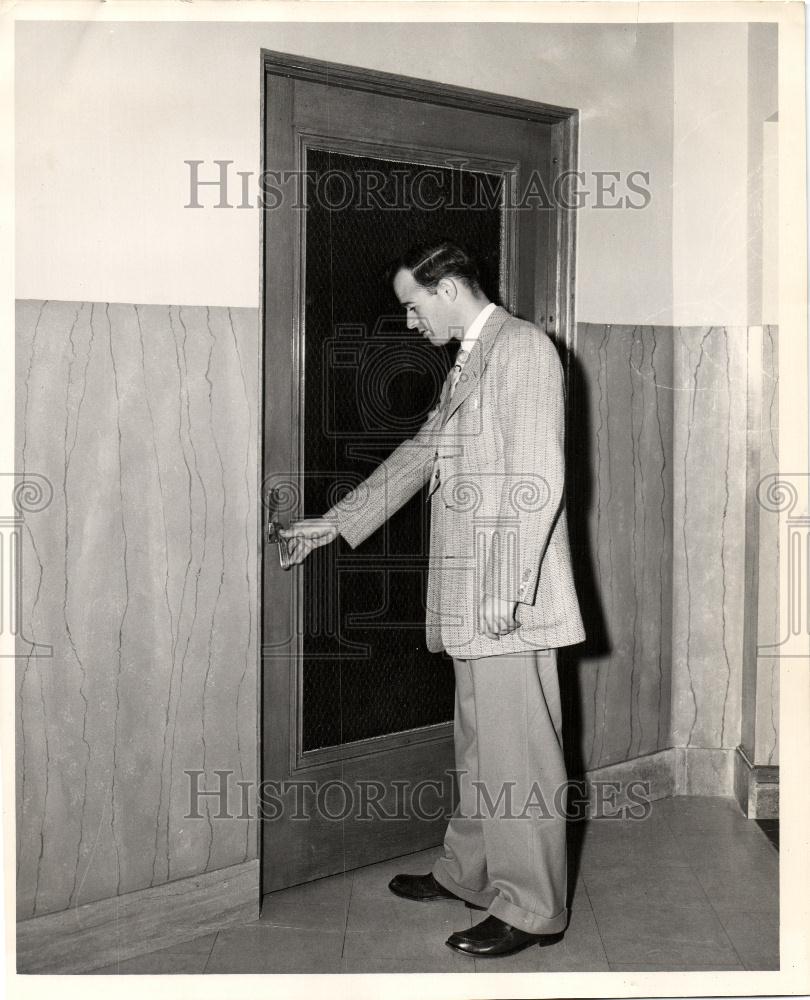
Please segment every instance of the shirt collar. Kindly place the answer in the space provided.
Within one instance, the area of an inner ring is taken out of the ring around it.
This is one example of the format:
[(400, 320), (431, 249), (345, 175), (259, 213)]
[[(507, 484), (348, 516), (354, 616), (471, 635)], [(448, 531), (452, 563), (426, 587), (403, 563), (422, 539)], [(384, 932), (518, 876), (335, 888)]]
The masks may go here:
[(487, 320), (496, 307), (496, 303), (491, 302), (481, 310), (472, 322), (466, 331), (462, 340), (460, 349), (471, 352), (474, 345), (478, 339), (483, 328)]

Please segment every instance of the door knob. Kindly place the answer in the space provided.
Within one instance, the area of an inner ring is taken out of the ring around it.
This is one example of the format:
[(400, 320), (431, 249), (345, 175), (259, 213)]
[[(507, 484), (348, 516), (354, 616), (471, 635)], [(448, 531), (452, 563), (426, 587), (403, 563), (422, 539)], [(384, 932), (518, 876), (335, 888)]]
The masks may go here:
[(280, 565), (284, 570), (290, 566), (289, 552), (287, 542), (278, 532), (283, 526), (276, 520), (279, 508), (279, 499), (277, 489), (268, 489), (265, 494), (265, 505), (267, 510), (266, 537), (267, 543), (277, 545)]

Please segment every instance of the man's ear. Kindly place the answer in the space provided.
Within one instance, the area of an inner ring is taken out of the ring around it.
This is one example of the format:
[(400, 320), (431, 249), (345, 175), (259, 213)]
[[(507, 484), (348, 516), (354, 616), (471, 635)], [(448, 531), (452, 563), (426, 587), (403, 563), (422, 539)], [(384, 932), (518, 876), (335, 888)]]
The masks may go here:
[(441, 293), (450, 301), (455, 301), (458, 295), (458, 286), (452, 277), (442, 277), (437, 284), (437, 292)]

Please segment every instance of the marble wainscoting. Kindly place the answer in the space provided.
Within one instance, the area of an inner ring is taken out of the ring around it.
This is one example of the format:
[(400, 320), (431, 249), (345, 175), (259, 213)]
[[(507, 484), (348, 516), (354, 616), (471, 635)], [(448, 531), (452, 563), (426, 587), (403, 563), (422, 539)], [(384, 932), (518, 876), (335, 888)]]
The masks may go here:
[(570, 739), (579, 739), (578, 767), (596, 776), (617, 763), (650, 755), (668, 746), (671, 667), (673, 441), (673, 330), (667, 327), (582, 324), (578, 325), (576, 356), (572, 364), (568, 507), (578, 588), (588, 640), (576, 653), (578, 716), (569, 721)]
[[(756, 363), (756, 349), (761, 348), (762, 365), (759, 373), (760, 403), (756, 417), (759, 447), (758, 482), (779, 473), (778, 454), (779, 420), (778, 397), (778, 327), (764, 326), (759, 336), (753, 334), (751, 348), (751, 365)], [(756, 581), (758, 614), (757, 625), (757, 643), (758, 647), (777, 646), (783, 638), (780, 633), (778, 590), (780, 546), (778, 514), (757, 503), (756, 511), (759, 521), (758, 555)], [(749, 741), (744, 739), (743, 744), (750, 747), (752, 760), (756, 765), (777, 766), (779, 761), (779, 657), (760, 652), (757, 659), (755, 704), (753, 708), (755, 723)]]
[[(27, 515), (23, 527), (22, 624), (26, 638), (53, 646), (52, 658), (20, 657), (17, 664), (17, 918), (33, 918), (251, 861), (257, 857), (256, 821), (214, 819), (219, 800), (201, 801), (202, 819), (189, 819), (190, 770), (203, 770), (200, 788), (217, 788), (216, 770), (232, 771), (233, 780), (257, 780), (257, 720), (258, 410), (259, 344), (257, 310), (66, 302), (20, 301), (17, 308), (17, 472), (45, 475), (53, 486), (53, 500), (43, 512)], [(239, 813), (238, 789), (230, 804)]]
[[(800, 485), (790, 474), (780, 474), (778, 459), (778, 329), (774, 326), (749, 329), (748, 400), (748, 447), (747, 532), (752, 541), (746, 562), (746, 609), (751, 611), (746, 620), (743, 663), (741, 737), (735, 761), (735, 793), (745, 814), (755, 818), (776, 818), (779, 813), (779, 671), (784, 637), (780, 632), (778, 592), (781, 568), (789, 576), (791, 557), (797, 553), (786, 540), (790, 517), (798, 515), (788, 497), (791, 489)], [(780, 567), (780, 559), (787, 559), (789, 565)]]
[[(17, 319), (17, 470), (49, 478), (54, 500), (23, 523), (22, 621), (25, 638), (53, 645), (52, 658), (20, 657), (17, 666), (17, 916), (23, 921), (243, 864), (258, 857), (255, 821), (213, 819), (217, 799), (201, 802), (202, 820), (189, 819), (189, 770), (202, 770), (202, 787), (217, 788), (216, 770), (232, 771), (234, 781), (257, 778), (258, 510), (259, 331), (257, 310), (21, 301)], [(660, 794), (731, 791), (729, 762), (739, 741), (745, 538), (745, 330), (579, 324), (571, 387), (569, 522), (588, 640), (561, 669), (568, 717), (582, 772), (650, 773)]]
[(674, 332), (674, 462), (673, 637), (671, 743), (686, 750), (682, 789), (689, 794), (716, 794), (719, 787), (732, 794), (734, 752), (740, 741), (746, 541), (747, 387), (748, 331), (746, 327), (678, 327)]
[[(572, 385), (569, 507), (579, 592), (589, 639), (574, 658), (577, 705), (571, 718), (579, 741), (579, 765), (593, 778), (640, 776), (651, 780), (654, 794), (733, 794), (735, 755), (741, 733), (746, 556), (753, 558), (746, 531), (747, 463), (748, 367), (760, 361), (750, 356), (748, 327), (668, 327), (579, 324)], [(766, 759), (776, 744), (776, 684), (761, 660), (756, 683), (757, 736), (771, 745), (755, 749)], [(774, 426), (774, 358), (774, 329), (764, 329), (762, 435), (770, 440)], [(775, 539), (766, 538), (758, 563), (770, 577), (776, 557)], [(767, 600), (759, 615), (773, 620), (773, 610)]]

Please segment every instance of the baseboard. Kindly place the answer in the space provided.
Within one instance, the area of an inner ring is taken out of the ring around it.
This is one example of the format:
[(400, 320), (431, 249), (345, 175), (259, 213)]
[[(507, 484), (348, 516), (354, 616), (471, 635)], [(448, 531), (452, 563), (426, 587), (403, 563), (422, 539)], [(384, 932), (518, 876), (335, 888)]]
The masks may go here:
[(255, 859), (234, 866), (84, 905), (60, 912), (27, 919), (17, 923), (17, 972), (24, 974), (80, 974), (219, 930), (229, 925), (244, 923), (259, 917), (259, 861)]
[(771, 765), (754, 765), (749, 759), (742, 746), (737, 746), (734, 759), (734, 792), (741, 809), (746, 816), (753, 819), (776, 819), (779, 815), (779, 767)]
[(673, 761), (671, 750), (666, 749), (649, 754), (585, 771), (585, 778), (589, 783), (604, 782), (617, 783), (624, 788), (631, 781), (645, 782), (648, 786), (647, 797), (652, 800), (669, 797), (675, 794)]
[(616, 781), (625, 783), (631, 780), (649, 782), (649, 798), (653, 800), (671, 796), (698, 795), (732, 797), (735, 793), (735, 749), (725, 748), (672, 747), (649, 754), (586, 771), (585, 776), (588, 781)]
[(734, 793), (734, 749), (728, 748), (672, 747), (675, 788), (674, 795), (695, 795), (732, 797)]

